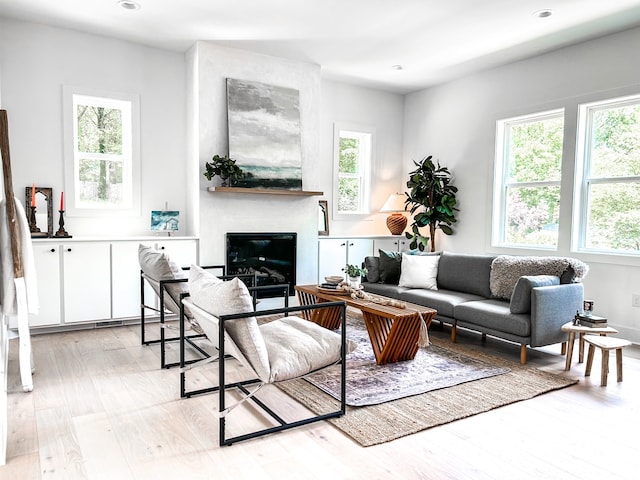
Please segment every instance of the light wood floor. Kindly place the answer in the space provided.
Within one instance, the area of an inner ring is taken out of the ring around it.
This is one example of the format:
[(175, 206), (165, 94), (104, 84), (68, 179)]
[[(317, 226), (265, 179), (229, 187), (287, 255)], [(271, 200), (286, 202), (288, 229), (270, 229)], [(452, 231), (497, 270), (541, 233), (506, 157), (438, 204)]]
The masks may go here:
[[(616, 383), (614, 357), (608, 387), (599, 387), (599, 353), (595, 359), (593, 377), (584, 379), (584, 365), (575, 364), (567, 375), (581, 379), (578, 385), (366, 449), (325, 422), (222, 448), (218, 447), (216, 394), (180, 400), (177, 369), (159, 370), (159, 346), (139, 346), (139, 328), (131, 326), (33, 336), (35, 369), (33, 393), (22, 393), (17, 366), (17, 344), (12, 339), (9, 386), (9, 442), (7, 466), (0, 467), (0, 479), (246, 479), (622, 479), (639, 478), (640, 460), (638, 453), (638, 428), (640, 424), (640, 355), (635, 346), (625, 350), (623, 383)], [(529, 351), (529, 364), (564, 376), (564, 358), (559, 353), (559, 346)], [(518, 362), (519, 347), (489, 338), (483, 345), (478, 335), (460, 330), (459, 341), (503, 354)], [(291, 411), (303, 410), (276, 389), (265, 393)], [(252, 412), (238, 410), (234, 420), (244, 423), (254, 422)], [(448, 329), (431, 331), (432, 335), (448, 336)], [(207, 381), (196, 374), (194, 382)]]

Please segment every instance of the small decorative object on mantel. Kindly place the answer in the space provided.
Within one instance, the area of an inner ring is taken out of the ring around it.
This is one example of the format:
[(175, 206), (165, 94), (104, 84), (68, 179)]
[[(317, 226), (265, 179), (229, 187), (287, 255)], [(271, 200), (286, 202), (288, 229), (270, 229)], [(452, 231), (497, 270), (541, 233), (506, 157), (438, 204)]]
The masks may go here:
[(60, 238), (72, 238), (72, 236), (68, 234), (64, 228), (64, 192), (61, 192), (60, 204), (59, 213), (59, 228), (56, 232), (54, 236)]
[(216, 154), (212, 158), (212, 162), (206, 162), (204, 176), (210, 181), (215, 176), (219, 176), (222, 182), (220, 186), (227, 187), (234, 184), (238, 180), (244, 177), (244, 172), (236, 163), (236, 161), (226, 156), (220, 156)]

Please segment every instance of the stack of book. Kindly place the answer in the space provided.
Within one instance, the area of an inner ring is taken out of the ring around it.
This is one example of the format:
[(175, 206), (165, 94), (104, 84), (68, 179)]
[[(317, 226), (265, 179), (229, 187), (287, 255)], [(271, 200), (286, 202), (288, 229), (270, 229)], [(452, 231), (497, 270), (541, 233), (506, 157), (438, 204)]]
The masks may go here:
[(595, 315), (588, 315), (578, 314), (578, 318), (580, 323), (580, 325), (589, 327), (594, 328), (603, 328), (608, 327), (607, 318)]

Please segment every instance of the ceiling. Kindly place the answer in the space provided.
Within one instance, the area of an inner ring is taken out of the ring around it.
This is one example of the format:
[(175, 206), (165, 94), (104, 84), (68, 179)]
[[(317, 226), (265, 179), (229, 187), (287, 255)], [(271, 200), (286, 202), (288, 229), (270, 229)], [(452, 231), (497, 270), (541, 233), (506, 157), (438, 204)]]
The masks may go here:
[[(138, 10), (126, 10), (119, 6), (117, 0), (0, 0), (0, 16), (57, 26), (118, 38), (175, 51), (186, 51), (195, 41), (202, 40), (275, 56), (320, 64), (323, 77), (401, 93), (417, 90), (476, 71), (541, 53), (584, 40), (640, 25), (640, 0), (291, 0), (136, 0), (142, 7)], [(532, 14), (543, 9), (552, 9), (553, 15), (541, 19)]]

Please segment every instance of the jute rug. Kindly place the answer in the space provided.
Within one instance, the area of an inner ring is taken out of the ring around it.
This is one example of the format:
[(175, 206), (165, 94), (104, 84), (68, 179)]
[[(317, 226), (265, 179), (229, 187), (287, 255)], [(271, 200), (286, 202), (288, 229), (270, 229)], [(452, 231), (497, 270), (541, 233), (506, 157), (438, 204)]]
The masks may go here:
[[(434, 344), (418, 350), (414, 360), (377, 365), (368, 334), (361, 316), (350, 312), (347, 319), (347, 337), (358, 344), (357, 350), (347, 356), (347, 369), (346, 378), (347, 404), (351, 406), (360, 406), (373, 405), (496, 375), (507, 373), (509, 369), (503, 366), (498, 366)], [(309, 376), (305, 379), (335, 398), (340, 399), (340, 366), (336, 365)]]
[[(451, 422), (572, 385), (577, 381), (529, 367), (449, 341), (431, 337), (432, 343), (436, 346), (488, 363), (496, 367), (509, 369), (507, 373), (403, 398), (376, 405), (360, 407), (348, 407), (345, 416), (328, 421), (364, 447), (383, 443), (433, 427)], [(300, 401), (317, 414), (336, 408), (338, 402), (331, 396), (323, 392), (304, 379), (277, 384), (282, 390)]]

